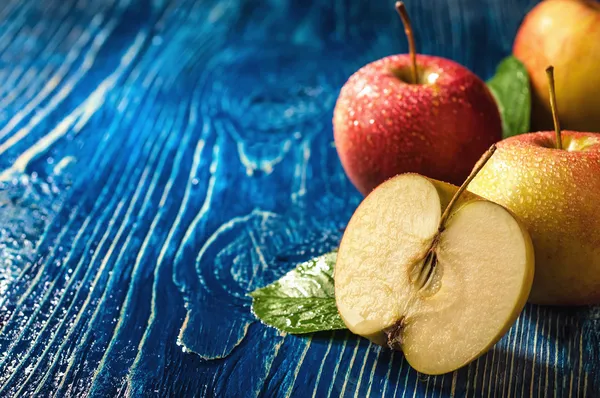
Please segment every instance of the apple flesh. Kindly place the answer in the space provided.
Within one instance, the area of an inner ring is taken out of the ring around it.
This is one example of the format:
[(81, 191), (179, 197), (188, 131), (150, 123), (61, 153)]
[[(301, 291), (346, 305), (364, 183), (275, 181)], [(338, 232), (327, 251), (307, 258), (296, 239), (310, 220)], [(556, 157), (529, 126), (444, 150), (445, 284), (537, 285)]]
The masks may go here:
[(461, 194), (442, 229), (439, 225), (442, 213), (457, 190), (455, 186), (414, 174), (403, 174), (387, 181), (374, 190), (357, 209), (347, 227), (339, 249), (335, 271), (335, 296), (340, 315), (350, 330), (378, 344), (401, 350), (410, 364), (418, 371), (432, 375), (450, 372), (470, 362), (485, 352), (498, 341), (514, 322), (527, 300), (533, 277), (534, 253), (528, 233), (509, 211), (500, 206), (467, 192)]
[(600, 64), (600, 3), (596, 1), (580, 0), (546, 0), (537, 5), (526, 17), (517, 34), (513, 50), (515, 56), (523, 62), (529, 73), (532, 87), (532, 131), (550, 130), (554, 127), (548, 93), (548, 83), (544, 70), (547, 65), (555, 65), (556, 94), (559, 107), (558, 114), (563, 128), (581, 131), (600, 131), (600, 74), (597, 69)]
[(349, 178), (362, 194), (366, 194), (388, 178), (404, 172), (415, 172), (437, 179), (458, 184), (462, 183), (478, 159), (491, 144), (501, 139), (502, 129), (500, 116), (495, 102), (484, 83), (469, 70), (452, 61), (434, 56), (417, 55), (418, 73), (418, 84), (411, 84), (411, 61), (409, 55), (393, 55), (368, 64), (352, 75), (342, 89), (335, 107), (333, 121), (335, 144), (343, 166)]
[(597, 209), (600, 202), (600, 134), (562, 131), (563, 149), (555, 149), (555, 132), (538, 132), (511, 137), (497, 144), (497, 151), (469, 185), (470, 191), (504, 206), (517, 215), (530, 232), (534, 244), (536, 259), (535, 277), (530, 298), (532, 303), (558, 305), (600, 304), (600, 214)]

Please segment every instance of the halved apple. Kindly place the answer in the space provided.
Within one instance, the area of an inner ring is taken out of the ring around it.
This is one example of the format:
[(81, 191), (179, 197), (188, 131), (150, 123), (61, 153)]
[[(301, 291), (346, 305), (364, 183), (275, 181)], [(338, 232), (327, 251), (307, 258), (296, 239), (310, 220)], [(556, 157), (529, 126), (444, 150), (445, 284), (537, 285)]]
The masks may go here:
[(517, 318), (528, 298), (534, 274), (534, 254), (529, 233), (510, 212), (498, 204), (485, 200), (467, 191), (457, 193), (458, 187), (415, 174), (404, 174), (391, 179), (376, 188), (360, 205), (349, 222), (339, 249), (335, 271), (335, 296), (339, 312), (347, 327), (353, 332), (381, 345), (403, 351), (408, 362), (418, 371), (432, 375), (450, 372), (468, 363), (484, 353), (502, 337)]

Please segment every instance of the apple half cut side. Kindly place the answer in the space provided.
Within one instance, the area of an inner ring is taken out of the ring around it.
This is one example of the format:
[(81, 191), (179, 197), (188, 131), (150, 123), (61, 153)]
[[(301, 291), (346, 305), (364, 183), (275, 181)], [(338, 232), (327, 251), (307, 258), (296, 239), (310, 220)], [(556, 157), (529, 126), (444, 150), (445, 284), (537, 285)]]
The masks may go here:
[(458, 189), (456, 186), (413, 174), (403, 174), (389, 180), (378, 187), (361, 203), (348, 224), (339, 249), (335, 270), (335, 296), (339, 312), (347, 327), (354, 333), (365, 337), (377, 344), (403, 351), (408, 362), (419, 372), (434, 375), (450, 372), (465, 365), (484, 353), (502, 337), (518, 317), (528, 298), (534, 276), (534, 253), (529, 233), (510, 212), (501, 206), (466, 191), (457, 198), (444, 222), (440, 223), (443, 212)]

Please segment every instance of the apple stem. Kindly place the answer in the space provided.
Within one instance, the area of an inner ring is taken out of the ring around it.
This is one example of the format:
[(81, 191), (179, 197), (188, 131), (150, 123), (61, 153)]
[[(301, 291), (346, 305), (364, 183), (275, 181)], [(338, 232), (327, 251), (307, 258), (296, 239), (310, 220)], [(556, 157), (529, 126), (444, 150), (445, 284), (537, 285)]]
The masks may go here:
[[(458, 200), (461, 195), (467, 188), (469, 184), (492, 156), (496, 150), (496, 146), (494, 143), (484, 154), (476, 164), (470, 174), (456, 192), (445, 209), (440, 219), (438, 230), (438, 235), (445, 229), (444, 225), (450, 215), (452, 208)], [(438, 239), (434, 239), (435, 242)]]
[(407, 37), (409, 46), (409, 52), (411, 60), (411, 64), (412, 78), (414, 84), (418, 84), (418, 75), (416, 57), (416, 50), (413, 31), (409, 16), (405, 6), (403, 2), (399, 1), (395, 3), (395, 7), (401, 19), (404, 26), (405, 33)]
[(549, 91), (550, 103), (553, 119), (556, 136), (556, 149), (563, 149), (562, 144), (561, 132), (560, 123), (558, 117), (558, 110), (556, 102), (556, 95), (554, 81), (554, 67), (549, 65), (546, 69), (547, 79), (548, 79)]

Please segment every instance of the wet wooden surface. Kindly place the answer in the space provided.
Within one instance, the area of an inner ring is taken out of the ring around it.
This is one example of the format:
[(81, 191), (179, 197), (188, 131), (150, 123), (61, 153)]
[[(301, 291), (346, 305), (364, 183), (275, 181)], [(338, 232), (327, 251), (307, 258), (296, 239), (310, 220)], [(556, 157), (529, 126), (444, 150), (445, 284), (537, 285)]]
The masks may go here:
[[(118, 396), (319, 397), (574, 396), (597, 396), (598, 314), (589, 309), (562, 310), (528, 305), (514, 327), (487, 355), (453, 374), (428, 378), (414, 372), (399, 353), (391, 353), (343, 331), (302, 336), (283, 335), (257, 322), (250, 313), (247, 292), (278, 278), (298, 262), (336, 247), (347, 220), (361, 199), (344, 175), (333, 146), (331, 118), (338, 91), (350, 74), (366, 63), (391, 53), (406, 52), (406, 41), (391, 1), (282, 1), (58, 0), (36, 1), (7, 0), (0, 3), (0, 396)], [(490, 77), (500, 59), (510, 53), (514, 35), (524, 14), (536, 2), (524, 0), (408, 0), (420, 51), (451, 58), (468, 66), (483, 78)]]

